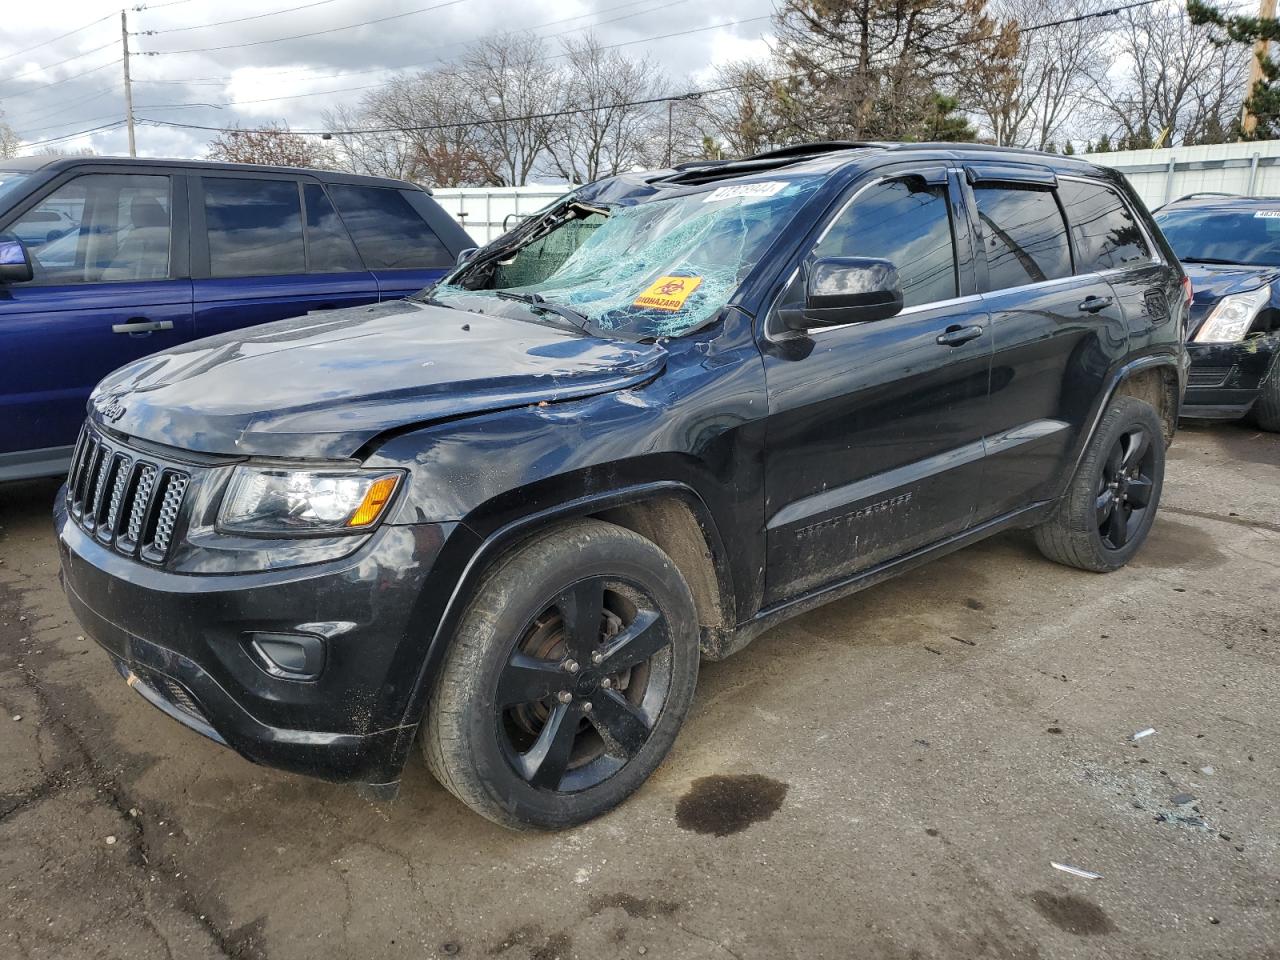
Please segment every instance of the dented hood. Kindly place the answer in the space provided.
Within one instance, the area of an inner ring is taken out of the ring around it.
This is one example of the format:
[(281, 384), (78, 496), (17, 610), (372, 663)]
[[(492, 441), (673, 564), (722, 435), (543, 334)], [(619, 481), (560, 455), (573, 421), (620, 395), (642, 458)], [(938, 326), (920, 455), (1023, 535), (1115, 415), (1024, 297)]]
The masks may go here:
[(312, 458), (351, 458), (368, 440), (390, 429), (485, 411), (574, 398), (627, 387), (649, 378), (662, 366), (666, 353), (662, 346), (588, 336), (537, 323), (496, 315), (483, 315), (406, 301), (313, 314), (202, 340), (129, 364), (105, 378), (90, 397), (90, 416), (114, 431), (183, 449), (214, 454)]

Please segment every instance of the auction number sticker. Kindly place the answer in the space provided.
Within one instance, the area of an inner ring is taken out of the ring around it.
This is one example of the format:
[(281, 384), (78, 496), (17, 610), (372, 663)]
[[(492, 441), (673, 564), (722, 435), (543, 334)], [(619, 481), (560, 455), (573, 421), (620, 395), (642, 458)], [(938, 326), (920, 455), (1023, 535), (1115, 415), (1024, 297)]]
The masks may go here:
[(1254, 216), (1256, 218), (1280, 218), (1280, 211), (1274, 210), (1261, 210), (1259, 211), (1255, 211)]
[(686, 301), (702, 282), (702, 277), (662, 276), (641, 293), (633, 303), (634, 306), (673, 312), (680, 310)]
[(704, 198), (704, 203), (736, 198), (759, 199), (773, 196), (787, 186), (787, 181), (768, 181), (718, 187)]

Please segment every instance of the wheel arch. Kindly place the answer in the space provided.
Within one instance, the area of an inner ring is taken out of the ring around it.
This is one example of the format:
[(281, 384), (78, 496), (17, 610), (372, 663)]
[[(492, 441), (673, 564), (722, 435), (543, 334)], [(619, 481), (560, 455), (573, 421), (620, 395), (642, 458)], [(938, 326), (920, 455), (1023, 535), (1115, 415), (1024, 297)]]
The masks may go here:
[(695, 489), (679, 481), (654, 481), (572, 499), (533, 511), (498, 527), (484, 536), (474, 535), (475, 549), (470, 552), (435, 625), (407, 704), (396, 749), (397, 762), (404, 762), (430, 697), (432, 680), (440, 669), (457, 626), (486, 569), (531, 537), (577, 520), (592, 518), (614, 523), (652, 540), (671, 557), (692, 591), (699, 622), (700, 648), (713, 658), (733, 634), (735, 625), (735, 591), (726, 551), (709, 507)]

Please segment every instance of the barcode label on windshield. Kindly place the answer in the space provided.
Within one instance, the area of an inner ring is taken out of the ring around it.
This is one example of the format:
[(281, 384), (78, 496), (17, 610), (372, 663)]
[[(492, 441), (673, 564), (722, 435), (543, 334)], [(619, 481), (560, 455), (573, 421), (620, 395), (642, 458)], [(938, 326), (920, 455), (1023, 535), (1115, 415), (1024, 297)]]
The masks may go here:
[(1280, 211), (1272, 210), (1265, 210), (1263, 211), (1255, 211), (1254, 216), (1256, 218), (1280, 218)]
[(718, 187), (705, 197), (703, 202), (710, 202), (736, 198), (757, 199), (773, 196), (787, 186), (787, 181), (769, 181)]

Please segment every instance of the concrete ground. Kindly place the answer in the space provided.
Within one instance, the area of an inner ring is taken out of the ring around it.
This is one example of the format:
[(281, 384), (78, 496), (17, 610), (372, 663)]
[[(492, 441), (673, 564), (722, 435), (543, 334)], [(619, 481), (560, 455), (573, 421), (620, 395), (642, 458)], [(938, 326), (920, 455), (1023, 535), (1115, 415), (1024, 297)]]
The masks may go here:
[[(73, 620), (58, 588), (49, 510), (55, 483), (0, 488), (0, 956), (7, 958), (537, 958), (989, 958), (1280, 958), (1280, 495), (1280, 438), (1233, 426), (1185, 428), (1171, 454), (1164, 504), (1150, 540), (1130, 568), (1103, 578), (1044, 562), (1025, 534), (1005, 535), (775, 629), (730, 662), (704, 665), (696, 707), (671, 756), (639, 795), (604, 819), (559, 835), (513, 835), (471, 814), (435, 783), (415, 756), (399, 802), (372, 806), (347, 789), (255, 767), (168, 720), (129, 690)], [(1051, 860), (1102, 874), (1094, 881), (1055, 870)]]

